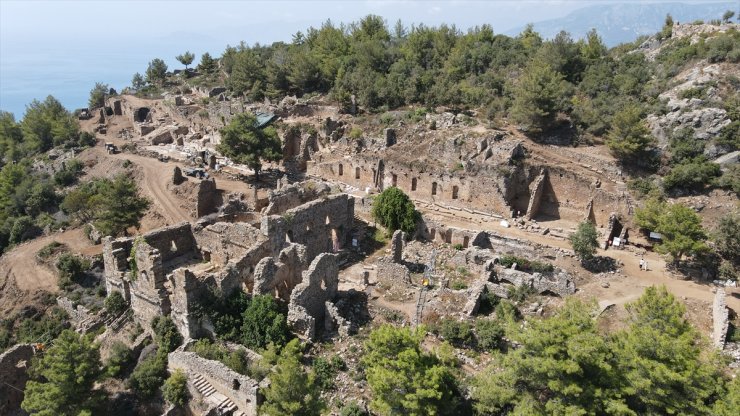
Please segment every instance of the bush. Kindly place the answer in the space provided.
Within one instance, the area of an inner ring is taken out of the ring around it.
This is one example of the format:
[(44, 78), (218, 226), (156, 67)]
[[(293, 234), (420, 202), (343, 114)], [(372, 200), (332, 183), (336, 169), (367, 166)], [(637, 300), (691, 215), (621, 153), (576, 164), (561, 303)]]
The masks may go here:
[(189, 350), (194, 352), (200, 356), (207, 359), (218, 361), (240, 374), (249, 375), (249, 359), (245, 351), (241, 350), (232, 351), (224, 346), (213, 342), (207, 339), (200, 339), (190, 346)]
[(128, 380), (129, 387), (133, 389), (141, 396), (145, 398), (152, 398), (164, 381), (167, 374), (167, 355), (158, 353), (149, 357), (143, 361), (136, 367)]
[(132, 364), (133, 360), (133, 356), (131, 350), (124, 343), (117, 341), (112, 344), (111, 350), (111, 354), (106, 365), (106, 372), (110, 377), (115, 377), (125, 372), (128, 366)]
[(74, 255), (70, 253), (64, 253), (57, 259), (56, 267), (59, 273), (59, 285), (63, 290), (74, 282), (78, 282), (85, 276), (85, 272), (89, 269), (90, 265), (89, 261), (83, 258)]
[(340, 411), (339, 416), (366, 416), (369, 414), (355, 402), (351, 402), (344, 406)]
[(37, 256), (42, 259), (46, 259), (50, 257), (55, 253), (61, 248), (65, 245), (56, 241), (52, 241), (46, 245), (41, 249), (37, 252)]
[(454, 319), (446, 318), (439, 323), (437, 330), (437, 333), (450, 343), (457, 346), (470, 345), (473, 340), (472, 326), (467, 321), (458, 321)]
[(596, 249), (598, 245), (597, 237), (598, 237), (595, 226), (590, 221), (583, 221), (579, 226), (576, 232), (569, 236), (572, 247), (574, 251), (582, 261), (591, 259), (596, 252)]
[(316, 377), (316, 383), (322, 391), (332, 390), (335, 386), (334, 381), (339, 371), (345, 368), (345, 363), (339, 356), (333, 356), (330, 361), (322, 357), (316, 358), (313, 363), (313, 370)]
[(503, 338), (504, 334), (504, 329), (497, 321), (489, 319), (480, 319), (476, 321), (475, 328), (477, 346), (486, 351), (501, 350), (504, 344)]
[(247, 308), (242, 315), (243, 319), (242, 330), (242, 342), (246, 347), (261, 349), (272, 343), (278, 346), (283, 346), (288, 340), (289, 331), (285, 314), (280, 311), (277, 303), (273, 297), (269, 295), (258, 295), (253, 297)]
[(127, 308), (127, 304), (122, 294), (118, 291), (114, 291), (108, 295), (104, 301), (104, 305), (107, 312), (109, 314), (112, 316), (116, 316), (124, 312)]
[(515, 263), (517, 264), (517, 269), (527, 272), (550, 273), (554, 271), (554, 266), (548, 263), (540, 262), (535, 260), (531, 260), (511, 255), (505, 255), (499, 258), (499, 261), (502, 267), (509, 268)]
[(156, 316), (152, 322), (152, 327), (155, 337), (155, 341), (157, 344), (159, 349), (168, 353), (173, 351), (182, 343), (183, 339), (172, 319), (168, 316)]
[(187, 382), (187, 375), (180, 369), (176, 369), (165, 382), (162, 388), (163, 397), (168, 402), (176, 406), (184, 406), (188, 399)]
[(682, 188), (694, 190), (701, 190), (707, 185), (711, 183), (713, 179), (721, 175), (721, 171), (718, 164), (698, 159), (687, 163), (682, 163), (673, 167), (669, 173), (664, 178), (664, 186), (666, 190), (673, 190), (677, 188)]
[(399, 229), (411, 235), (416, 230), (416, 223), (419, 216), (416, 210), (413, 203), (407, 195), (397, 187), (391, 187), (386, 189), (374, 199), (372, 209), (372, 214), (376, 221), (388, 229), (389, 234)]

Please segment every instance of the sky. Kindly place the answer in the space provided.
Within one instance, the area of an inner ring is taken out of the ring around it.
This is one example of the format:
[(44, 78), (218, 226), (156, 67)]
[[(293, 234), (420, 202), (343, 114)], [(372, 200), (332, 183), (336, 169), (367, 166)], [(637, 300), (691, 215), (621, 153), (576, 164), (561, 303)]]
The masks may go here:
[(386, 1), (198, 1), (176, 0), (82, 1), (0, 0), (0, 109), (13, 112), (20, 119), (26, 105), (33, 99), (44, 99), (49, 93), (58, 98), (70, 109), (85, 106), (88, 93), (96, 81), (106, 82), (118, 90), (128, 85), (134, 72), (143, 72), (151, 58), (163, 58), (171, 68), (180, 68), (174, 57), (187, 50), (196, 54), (196, 63), (204, 51), (218, 57), (226, 46), (244, 41), (248, 44), (290, 41), (292, 34), (330, 19), (335, 23), (356, 21), (368, 14), (380, 15), (392, 26), (399, 18), (407, 25), (422, 23), (429, 25), (452, 24), (463, 30), (485, 23), (491, 24), (497, 34), (532, 22), (561, 17), (579, 8), (601, 3), (616, 3), (610, 0), (474, 1), (455, 0), (437, 1), (390, 0)]

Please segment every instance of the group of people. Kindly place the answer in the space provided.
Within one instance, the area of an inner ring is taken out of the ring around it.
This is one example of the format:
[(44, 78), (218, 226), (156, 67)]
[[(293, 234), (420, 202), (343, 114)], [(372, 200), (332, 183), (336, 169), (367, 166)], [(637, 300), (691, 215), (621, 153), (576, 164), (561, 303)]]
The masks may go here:
[(645, 258), (641, 258), (640, 261), (640, 270), (644, 270), (647, 271), (648, 269), (648, 264), (646, 260), (643, 259)]

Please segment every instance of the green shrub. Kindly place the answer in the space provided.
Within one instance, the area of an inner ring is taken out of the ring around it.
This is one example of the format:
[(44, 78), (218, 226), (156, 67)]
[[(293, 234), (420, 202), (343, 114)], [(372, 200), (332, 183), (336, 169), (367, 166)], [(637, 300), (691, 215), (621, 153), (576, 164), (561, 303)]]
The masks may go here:
[(694, 190), (701, 190), (707, 185), (711, 183), (713, 179), (721, 176), (721, 171), (718, 164), (699, 159), (693, 161), (679, 164), (673, 167), (670, 171), (664, 178), (664, 186), (666, 190), (673, 190), (679, 188)]
[(363, 134), (363, 130), (358, 127), (353, 127), (350, 132), (349, 135), (350, 138), (355, 140), (361, 138)]
[(463, 346), (461, 345), (470, 345), (474, 338), (471, 324), (465, 321), (459, 321), (454, 319), (446, 318), (440, 321), (437, 328), (437, 333), (453, 345)]
[(464, 247), (463, 246), (461, 243), (457, 243), (453, 245), (453, 248), (458, 251), (462, 251)]
[(389, 234), (399, 229), (411, 235), (415, 231), (417, 222), (419, 215), (409, 197), (401, 190), (395, 186), (386, 189), (373, 199), (372, 214), (376, 221), (388, 229)]
[(477, 346), (486, 351), (498, 350), (502, 348), (504, 343), (503, 337), (504, 335), (504, 330), (500, 323), (494, 320), (488, 319), (480, 319), (476, 321), (475, 330)]
[(141, 397), (148, 398), (153, 397), (164, 381), (167, 374), (167, 355), (159, 352), (139, 363), (132, 373), (128, 381), (128, 386), (137, 392)]
[(85, 275), (90, 266), (90, 262), (82, 257), (79, 257), (70, 253), (64, 253), (57, 259), (56, 267), (59, 273), (59, 287), (63, 289), (68, 287), (73, 283), (79, 282)]
[(258, 295), (253, 297), (251, 301), (242, 316), (242, 342), (246, 347), (261, 349), (272, 343), (278, 346), (283, 346), (288, 340), (289, 333), (286, 316), (281, 312), (277, 303), (271, 295)]
[(250, 363), (246, 352), (242, 350), (238, 350), (232, 351), (220, 344), (211, 341), (207, 339), (200, 339), (190, 346), (189, 350), (194, 352), (200, 356), (207, 359), (218, 361), (240, 374), (249, 375), (249, 367)]
[(111, 347), (111, 353), (106, 364), (106, 372), (109, 376), (114, 377), (118, 376), (125, 372), (128, 367), (133, 363), (133, 356), (130, 348), (120, 341), (115, 341)]
[(502, 267), (509, 268), (515, 263), (517, 264), (517, 269), (527, 272), (550, 273), (554, 271), (554, 266), (548, 263), (540, 262), (535, 260), (531, 260), (511, 255), (505, 255), (499, 258), (499, 261)]
[(42, 259), (46, 259), (50, 257), (57, 252), (61, 248), (65, 245), (56, 241), (52, 241), (46, 245), (41, 249), (37, 253), (38, 257)]
[(451, 285), (451, 289), (456, 290), (463, 290), (468, 288), (467, 284), (462, 280), (454, 280)]
[(180, 369), (176, 369), (165, 382), (162, 388), (163, 397), (168, 402), (176, 406), (184, 406), (188, 399), (187, 380), (187, 375)]
[(357, 403), (353, 401), (343, 407), (340, 411), (339, 416), (366, 416), (369, 414), (365, 410), (360, 407)]
[(168, 316), (156, 316), (152, 322), (152, 327), (155, 337), (155, 341), (157, 344), (159, 349), (168, 353), (173, 351), (182, 343), (183, 339), (172, 319)]
[(322, 391), (333, 390), (335, 379), (339, 371), (345, 368), (345, 363), (339, 356), (333, 356), (330, 361), (322, 357), (315, 358), (312, 366), (316, 379), (316, 383)]
[(127, 304), (122, 294), (118, 291), (114, 291), (108, 295), (104, 301), (104, 305), (107, 312), (112, 316), (116, 316), (124, 312), (127, 308)]

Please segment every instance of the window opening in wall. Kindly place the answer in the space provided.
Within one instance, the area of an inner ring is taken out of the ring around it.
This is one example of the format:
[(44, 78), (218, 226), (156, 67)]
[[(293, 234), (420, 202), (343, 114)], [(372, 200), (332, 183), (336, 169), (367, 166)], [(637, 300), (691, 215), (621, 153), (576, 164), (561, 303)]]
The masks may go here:
[(202, 252), (203, 260), (206, 262), (210, 262), (211, 260), (211, 253), (208, 251), (204, 251)]
[(293, 241), (293, 235), (292, 230), (288, 230), (285, 236), (285, 238), (288, 243), (292, 243)]
[(467, 236), (465, 236), (463, 240), (463, 248), (468, 248), (469, 244), (469, 237)]
[(438, 183), (434, 182), (432, 184), (431, 196), (432, 194), (433, 196), (437, 194), (437, 184)]
[(177, 251), (177, 247), (174, 240), (172, 240), (171, 243), (170, 251), (172, 252), (176, 252)]
[(458, 193), (459, 189), (458, 186), (453, 186), (452, 191), (452, 199), (458, 199)]
[(233, 390), (239, 390), (240, 386), (240, 382), (236, 379), (233, 379), (232, 384), (232, 385)]
[(338, 166), (338, 175), (341, 176), (343, 175), (343, 166), (344, 165), (340, 164)]
[(358, 166), (355, 170), (355, 179), (360, 179), (361, 172), (359, 167)]
[(331, 222), (329, 216), (327, 215), (325, 219), (325, 225), (329, 225)]
[(417, 178), (412, 178), (411, 189), (411, 191), (416, 191), (417, 185)]
[(434, 240), (436, 235), (436, 229), (432, 228), (430, 231), (430, 240)]
[(392, 174), (392, 186), (397, 186), (397, 176), (396, 174)]

